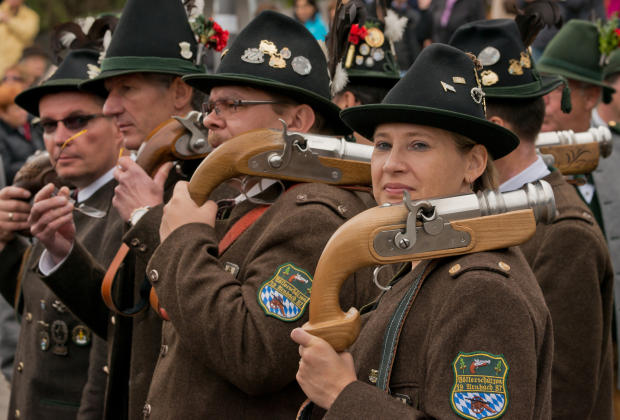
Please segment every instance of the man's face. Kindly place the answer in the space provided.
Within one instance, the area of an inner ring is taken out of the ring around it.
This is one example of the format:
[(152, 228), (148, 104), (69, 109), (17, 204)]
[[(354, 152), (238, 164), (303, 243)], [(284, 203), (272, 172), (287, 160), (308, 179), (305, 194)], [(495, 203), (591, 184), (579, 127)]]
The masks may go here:
[(171, 87), (167, 87), (162, 83), (150, 79), (139, 73), (108, 78), (105, 82), (105, 86), (109, 93), (103, 108), (103, 113), (107, 116), (114, 118), (125, 142), (125, 147), (132, 150), (137, 150), (145, 139), (158, 125), (171, 117), (175, 113), (173, 92)]
[[(91, 94), (76, 92), (64, 92), (44, 96), (39, 103), (39, 108), (41, 123), (44, 129), (43, 139), (48, 152), (59, 176), (71, 182), (81, 188), (90, 184), (114, 167), (118, 158), (119, 152), (122, 142), (122, 138), (113, 120), (102, 116), (102, 110), (103, 100)], [(61, 150), (63, 143), (72, 136), (86, 128), (86, 132), (68, 143), (65, 148)]]
[(27, 111), (26, 111), (17, 105), (13, 103), (11, 103), (4, 108), (0, 108), (0, 119), (13, 128), (16, 129), (26, 124), (28, 115)]
[[(218, 116), (216, 111), (211, 112), (204, 117), (203, 123), (209, 130), (208, 141), (214, 148), (228, 140), (250, 130), (262, 128), (269, 128), (282, 129), (282, 124), (278, 119), (283, 117), (276, 113), (271, 104), (263, 104), (259, 105), (244, 105), (234, 108), (222, 106)], [(274, 100), (272, 96), (263, 91), (246, 87), (226, 86), (224, 87), (214, 87), (211, 91), (209, 98), (210, 102), (237, 100), (251, 100), (255, 101), (264, 100)]]
[(565, 130), (573, 130), (576, 132), (581, 132), (589, 129), (589, 124), (591, 112), (596, 104), (596, 94), (600, 95), (600, 89), (595, 86), (586, 87), (581, 83), (573, 80), (569, 80), (569, 86), (571, 90), (571, 100), (572, 108), (571, 112), (567, 114), (562, 112), (561, 107), (561, 102), (563, 86), (558, 87), (544, 97), (545, 103), (545, 116), (541, 132)]

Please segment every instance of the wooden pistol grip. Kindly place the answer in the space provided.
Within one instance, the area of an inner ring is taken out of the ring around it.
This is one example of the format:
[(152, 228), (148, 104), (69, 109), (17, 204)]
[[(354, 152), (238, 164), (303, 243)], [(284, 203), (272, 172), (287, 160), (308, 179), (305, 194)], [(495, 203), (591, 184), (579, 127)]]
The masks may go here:
[(307, 331), (326, 340), (338, 351), (344, 350), (354, 342), (360, 330), (359, 312), (353, 307), (346, 314), (342, 311), (339, 301), (340, 290), (343, 283), (350, 275), (360, 268), (368, 266), (378, 262), (371, 251), (368, 239), (373, 231), (395, 220), (403, 220), (406, 216), (407, 212), (404, 206), (384, 207), (377, 207), (364, 211), (343, 224), (332, 236), (326, 245), (319, 260), (315, 273), (309, 306), (309, 321), (302, 327)]
[(366, 162), (327, 157), (325, 156), (319, 156), (319, 160), (324, 166), (337, 168), (341, 170), (342, 178), (336, 182), (329, 182), (336, 185), (370, 185), (372, 184), (370, 162)]
[(443, 257), (503, 248), (518, 245), (530, 239), (535, 233), (536, 225), (532, 209), (520, 210), (501, 214), (449, 222), (453, 229), (469, 232), (471, 239), (470, 243), (465, 247), (387, 257), (377, 255), (372, 242), (378, 232), (390, 229), (404, 228), (405, 224), (395, 224), (407, 217), (407, 211), (404, 205), (384, 208), (377, 207), (359, 214), (341, 226), (329, 240), (319, 260), (315, 273), (310, 301), (309, 320), (303, 327), (306, 331), (327, 340), (337, 352), (348, 348), (355, 340), (359, 333), (360, 325), (359, 313), (353, 307), (345, 314), (339, 306), (339, 296), (341, 287), (346, 278), (360, 268), (374, 264), (385, 264)]
[(553, 155), (555, 160), (554, 166), (564, 175), (588, 174), (594, 171), (598, 165), (600, 154), (600, 144), (597, 142), (590, 143), (542, 147), (538, 149), (541, 153)]
[(152, 177), (160, 166), (164, 163), (175, 159), (174, 148), (176, 142), (180, 137), (186, 133), (186, 129), (176, 120), (171, 118), (158, 125), (147, 137), (144, 144), (137, 157), (136, 162), (141, 167)]
[(189, 184), (190, 196), (198, 206), (205, 203), (213, 190), (224, 181), (242, 174), (253, 175), (265, 175), (248, 168), (248, 161), (256, 154), (272, 150), (281, 151), (283, 146), (282, 133), (274, 130), (266, 129), (259, 129), (244, 133), (222, 144), (216, 148), (203, 160), (194, 173)]

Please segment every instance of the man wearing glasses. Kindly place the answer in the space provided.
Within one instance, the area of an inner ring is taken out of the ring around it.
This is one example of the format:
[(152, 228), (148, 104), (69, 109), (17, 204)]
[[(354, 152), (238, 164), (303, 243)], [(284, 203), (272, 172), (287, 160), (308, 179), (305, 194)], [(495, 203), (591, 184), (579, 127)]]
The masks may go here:
[[(339, 226), (371, 203), (370, 195), (322, 184), (297, 184), (254, 178), (242, 180), (245, 193), (232, 200), (232, 208), (224, 209), (211, 200), (199, 208), (190, 198), (187, 183), (177, 183), (173, 196), (165, 207), (160, 230), (161, 244), (150, 259), (147, 274), (158, 295), (162, 313), (170, 320), (163, 322), (161, 351), (144, 409), (145, 418), (293, 418), (305, 397), (294, 380), (298, 364), (297, 346), (289, 340), (289, 331), (307, 321), (307, 306), (317, 261), (326, 242)], [(209, 130), (209, 144), (217, 147), (252, 129), (265, 128), (281, 129), (283, 120), (290, 131), (342, 135), (349, 132), (338, 117), (338, 108), (329, 99), (329, 81), (324, 54), (310, 33), (300, 24), (281, 14), (267, 11), (255, 18), (237, 37), (215, 74), (185, 76), (186, 83), (211, 95), (205, 106), (204, 124)], [(367, 281), (349, 281), (341, 295), (343, 307), (361, 306), (377, 294), (368, 275)], [(236, 236), (232, 242), (224, 240)]]
[[(92, 78), (80, 86), (87, 91), (104, 92), (107, 96), (102, 113), (115, 122), (122, 135), (125, 149), (137, 150), (153, 130), (172, 116), (184, 116), (196, 107), (196, 98), (193, 89), (181, 80), (182, 75), (202, 72), (203, 68), (195, 63), (198, 53), (198, 46), (181, 2), (165, 0), (128, 0), (100, 68), (91, 68)], [(110, 314), (101, 297), (101, 285), (107, 266), (97, 264), (87, 250), (77, 242), (71, 249), (53, 244), (47, 248), (53, 268), (46, 270), (42, 266), (43, 279), (70, 309), (108, 342), (108, 365), (104, 367), (108, 377), (105, 407), (105, 419), (142, 418), (142, 410), (160, 346), (161, 320), (153, 311), (146, 310), (131, 319)], [(146, 263), (159, 242), (158, 229), (162, 211), (156, 207), (164, 201), (164, 184), (173, 185), (178, 176), (176, 172), (169, 173), (172, 164), (164, 164), (152, 179), (130, 157), (121, 157), (113, 174), (118, 183), (114, 193), (113, 205), (121, 222), (122, 241), (102, 241), (100, 246), (116, 252), (123, 242), (130, 248), (119, 274), (116, 303), (126, 309), (140, 304)]]
[[(114, 254), (98, 246), (101, 240), (120, 240), (120, 227), (117, 217), (112, 216), (111, 203), (115, 185), (113, 172), (122, 142), (120, 133), (113, 121), (102, 114), (104, 98), (77, 90), (79, 82), (87, 78), (87, 66), (97, 63), (98, 51), (77, 50), (70, 53), (52, 77), (41, 85), (22, 92), (16, 99), (16, 103), (40, 119), (46, 148), (57, 173), (64, 183), (77, 187), (77, 194), (70, 198), (67, 186), (58, 190), (50, 183), (36, 194), (32, 207), (28, 202), (34, 193), (11, 185), (0, 190), (0, 290), (7, 301), (15, 305), (21, 314), (21, 330), (14, 363), (9, 418), (74, 419), (80, 410), (93, 409), (90, 415), (101, 418), (103, 393), (81, 397), (91, 364), (98, 350), (105, 352), (105, 343), (93, 335), (91, 329), (71, 313), (56, 295), (41, 281), (37, 272), (38, 261), (45, 247), (56, 246), (71, 249), (67, 237), (75, 238), (103, 264), (110, 262)], [(29, 228), (39, 241), (29, 248), (27, 240), (18, 233)], [(65, 216), (59, 219), (47, 209), (60, 207), (66, 210)], [(100, 373), (90, 379), (105, 385), (105, 376)], [(58, 226), (70, 226), (71, 230), (56, 230)], [(97, 217), (88, 216), (89, 211), (98, 212)], [(80, 207), (81, 213), (74, 212)]]

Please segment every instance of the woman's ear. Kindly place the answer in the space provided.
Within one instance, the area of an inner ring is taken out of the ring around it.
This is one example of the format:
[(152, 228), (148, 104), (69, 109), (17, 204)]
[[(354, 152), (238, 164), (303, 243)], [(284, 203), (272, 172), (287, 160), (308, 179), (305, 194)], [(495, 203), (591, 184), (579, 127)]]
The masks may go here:
[(288, 129), (292, 131), (304, 132), (308, 132), (314, 124), (315, 120), (315, 114), (313, 109), (309, 105), (305, 104), (298, 105), (292, 106), (286, 111), (288, 122)]
[(468, 162), (465, 173), (465, 179), (467, 183), (471, 184), (483, 174), (485, 170), (487, 165), (488, 155), (487, 149), (482, 145), (476, 143), (468, 153)]

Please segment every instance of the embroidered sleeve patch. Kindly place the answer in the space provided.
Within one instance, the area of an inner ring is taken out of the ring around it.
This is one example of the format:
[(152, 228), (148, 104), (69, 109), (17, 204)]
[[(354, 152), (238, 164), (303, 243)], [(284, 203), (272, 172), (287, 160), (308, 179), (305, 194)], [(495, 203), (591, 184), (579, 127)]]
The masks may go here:
[(291, 263), (286, 263), (279, 267), (276, 271), (273, 277), (263, 284), (258, 292), (258, 299), (259, 303), (267, 315), (272, 316), (278, 319), (289, 322), (295, 321), (301, 317), (309, 301), (312, 283), (312, 275)]
[(495, 355), (480, 351), (472, 353), (466, 353), (460, 352), (452, 364), (455, 378), (450, 401), (454, 411), (463, 418), (475, 420), (500, 418), (505, 412), (508, 405), (508, 396), (506, 384), (509, 367), (503, 355)]

